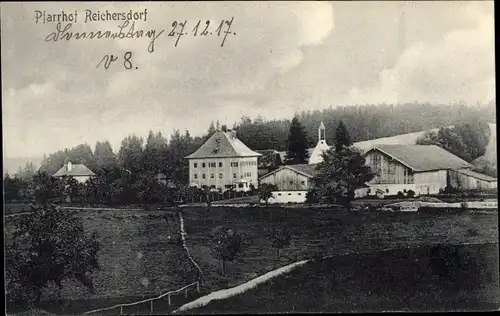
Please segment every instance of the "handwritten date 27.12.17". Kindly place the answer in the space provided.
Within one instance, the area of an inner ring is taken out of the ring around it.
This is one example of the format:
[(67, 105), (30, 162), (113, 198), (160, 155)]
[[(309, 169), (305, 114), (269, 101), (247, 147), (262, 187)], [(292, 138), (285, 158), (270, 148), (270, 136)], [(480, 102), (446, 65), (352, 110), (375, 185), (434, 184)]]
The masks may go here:
[(212, 22), (208, 20), (204, 21), (200, 20), (194, 22), (190, 27), (187, 20), (183, 21), (174, 21), (172, 24), (172, 28), (168, 35), (176, 40), (174, 46), (177, 47), (182, 36), (187, 35), (197, 36), (199, 37), (216, 36), (222, 38), (221, 47), (223, 47), (225, 42), (228, 35), (236, 35), (236, 33), (231, 31), (231, 27), (235, 17), (232, 17), (231, 20), (223, 20), (219, 22), (212, 23)]

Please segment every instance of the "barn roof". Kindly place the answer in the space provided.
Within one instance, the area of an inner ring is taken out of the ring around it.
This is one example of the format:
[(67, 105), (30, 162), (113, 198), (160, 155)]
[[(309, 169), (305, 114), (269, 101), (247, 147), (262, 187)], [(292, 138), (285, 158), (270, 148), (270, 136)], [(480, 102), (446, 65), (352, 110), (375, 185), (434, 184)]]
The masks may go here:
[(266, 174), (261, 177), (262, 178), (266, 177), (270, 175), (278, 172), (284, 169), (289, 169), (293, 171), (303, 175), (310, 178), (314, 177), (319, 172), (316, 169), (317, 164), (297, 164), (293, 165), (285, 165), (273, 171)]
[(448, 169), (472, 168), (473, 166), (455, 155), (435, 145), (376, 145), (375, 147), (367, 151), (367, 153), (372, 151), (377, 150), (399, 161), (399, 162), (416, 171), (426, 171)]
[(230, 132), (216, 131), (198, 150), (186, 157), (187, 159), (198, 158), (212, 158), (235, 157), (257, 157), (262, 155), (250, 149), (242, 142), (237, 138), (235, 132)]
[(72, 164), (71, 166), (71, 170), (68, 170), (68, 166), (67, 164), (62, 167), (53, 175), (54, 177), (71, 176), (73, 177), (78, 176), (93, 176), (96, 174), (93, 172), (87, 167), (83, 164)]
[(483, 174), (471, 170), (465, 169), (461, 169), (463, 170), (459, 170), (458, 172), (465, 175), (476, 178), (480, 180), (491, 182), (497, 181), (497, 179), (493, 177)]

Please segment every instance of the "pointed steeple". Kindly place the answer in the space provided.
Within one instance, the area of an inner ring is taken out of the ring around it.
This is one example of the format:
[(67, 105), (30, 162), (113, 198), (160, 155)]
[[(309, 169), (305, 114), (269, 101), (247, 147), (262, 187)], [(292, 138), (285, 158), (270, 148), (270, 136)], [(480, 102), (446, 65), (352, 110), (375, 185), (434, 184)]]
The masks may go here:
[(318, 142), (327, 140), (326, 139), (326, 130), (323, 122), (322, 120), (318, 129)]
[(326, 142), (326, 129), (324, 124), (321, 120), (321, 122), (318, 129), (318, 142), (316, 146), (312, 152), (308, 163), (311, 164), (315, 164), (319, 163), (323, 161), (322, 154), (329, 149), (329, 147)]

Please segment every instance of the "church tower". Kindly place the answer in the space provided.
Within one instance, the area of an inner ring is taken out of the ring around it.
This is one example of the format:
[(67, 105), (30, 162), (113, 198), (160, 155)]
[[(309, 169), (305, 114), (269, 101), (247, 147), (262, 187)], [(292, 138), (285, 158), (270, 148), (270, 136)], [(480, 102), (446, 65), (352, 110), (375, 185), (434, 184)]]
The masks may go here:
[(323, 122), (321, 122), (319, 127), (318, 130), (318, 142), (316, 146), (312, 152), (309, 159), (308, 164), (315, 164), (319, 163), (323, 161), (322, 154), (323, 152), (328, 150), (330, 148), (329, 147), (326, 142), (326, 130)]

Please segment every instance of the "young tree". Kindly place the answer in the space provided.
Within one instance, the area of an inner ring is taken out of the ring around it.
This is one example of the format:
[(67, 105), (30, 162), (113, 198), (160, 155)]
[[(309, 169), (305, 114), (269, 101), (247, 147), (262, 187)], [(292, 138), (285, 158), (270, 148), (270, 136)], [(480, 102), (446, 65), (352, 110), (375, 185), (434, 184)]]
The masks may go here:
[(226, 271), (226, 261), (233, 261), (241, 252), (241, 236), (235, 233), (232, 229), (228, 229), (222, 226), (219, 226), (214, 229), (213, 233), (212, 242), (212, 253), (215, 258), (221, 260), (222, 268), (222, 274), (225, 275)]
[(369, 166), (365, 165), (365, 159), (358, 150), (351, 147), (344, 147), (340, 152), (336, 152), (334, 147), (323, 153), (323, 162), (319, 163), (317, 167), (319, 171), (317, 176), (313, 180), (316, 191), (323, 201), (334, 202), (343, 201), (348, 208), (350, 207), (350, 201), (354, 199), (354, 193), (355, 189), (361, 187), (367, 182), (374, 178), (374, 174)]
[(43, 204), (47, 204), (50, 200), (58, 198), (62, 198), (64, 191), (64, 186), (63, 181), (54, 178), (50, 176), (47, 172), (43, 171), (39, 171), (33, 178), (34, 194), (34, 198), (36, 203)]
[(344, 146), (351, 146), (352, 144), (348, 131), (341, 119), (336, 129), (335, 138), (335, 150), (336, 152), (340, 152)]
[(307, 135), (302, 125), (299, 121), (297, 114), (292, 120), (289, 133), (288, 142), (287, 154), (286, 158), (287, 160), (287, 164), (296, 164), (307, 163), (308, 155), (308, 150), (309, 146), (308, 144)]
[(272, 246), (277, 249), (276, 250), (276, 259), (279, 260), (280, 258), (280, 250), (290, 245), (291, 239), (291, 234), (289, 230), (284, 227), (280, 227), (273, 230), (269, 233), (269, 237), (271, 241)]
[(266, 206), (268, 206), (268, 202), (271, 197), (273, 197), (273, 192), (278, 190), (277, 186), (273, 184), (263, 183), (259, 186), (258, 192), (259, 190), (259, 199), (265, 201)]
[(98, 258), (97, 254), (100, 249), (100, 245), (97, 239), (97, 235), (87, 236), (81, 220), (68, 212), (51, 206), (39, 206), (33, 205), (33, 212), (20, 218), (17, 228), (12, 237), (12, 242), (7, 251), (6, 260), (6, 279), (7, 297), (9, 302), (32, 306), (40, 300), (42, 289), (52, 283), (62, 289), (62, 282), (67, 279), (76, 279), (92, 291), (94, 290), (90, 274), (99, 269)]

